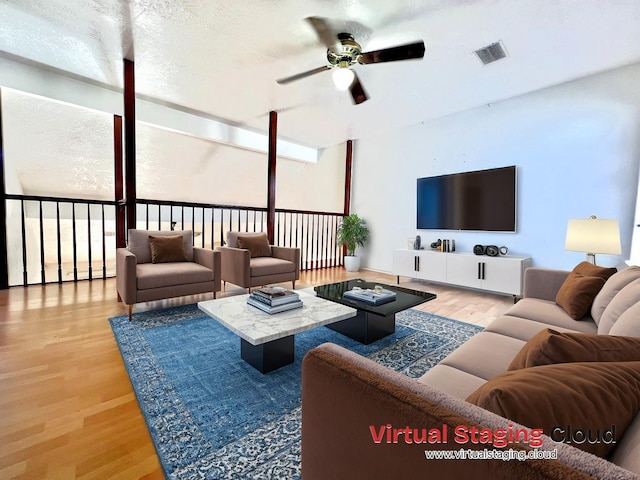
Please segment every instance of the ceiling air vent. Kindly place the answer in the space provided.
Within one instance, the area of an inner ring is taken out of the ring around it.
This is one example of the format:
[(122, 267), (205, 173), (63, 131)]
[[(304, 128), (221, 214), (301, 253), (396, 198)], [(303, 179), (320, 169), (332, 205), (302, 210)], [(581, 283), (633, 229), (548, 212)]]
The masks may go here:
[(478, 57), (483, 64), (486, 65), (506, 57), (507, 55), (501, 42), (502, 41), (498, 41), (474, 52)]

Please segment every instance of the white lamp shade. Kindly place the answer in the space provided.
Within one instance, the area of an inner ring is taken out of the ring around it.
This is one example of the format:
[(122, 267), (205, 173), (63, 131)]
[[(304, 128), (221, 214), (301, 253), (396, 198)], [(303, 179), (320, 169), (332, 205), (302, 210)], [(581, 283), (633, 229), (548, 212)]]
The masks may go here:
[(569, 219), (567, 229), (565, 246), (565, 250), (583, 252), (594, 254), (621, 254), (621, 247), (618, 221), (614, 219), (607, 219), (590, 218), (586, 219)]
[(332, 74), (333, 81), (337, 89), (342, 90), (342, 91), (347, 90), (353, 81), (355, 76), (354, 72), (350, 69), (345, 67), (334, 67)]

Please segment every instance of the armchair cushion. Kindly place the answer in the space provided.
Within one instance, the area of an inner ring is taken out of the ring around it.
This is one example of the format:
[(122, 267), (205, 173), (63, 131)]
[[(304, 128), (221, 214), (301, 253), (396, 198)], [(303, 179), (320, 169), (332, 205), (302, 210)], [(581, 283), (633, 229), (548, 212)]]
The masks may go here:
[(247, 249), (251, 252), (251, 258), (262, 257), (271, 257), (272, 253), (270, 245), (266, 234), (264, 233), (257, 235), (237, 235), (238, 248)]
[(179, 231), (153, 231), (130, 229), (128, 232), (128, 248), (136, 257), (138, 264), (144, 263), (148, 263), (152, 262), (149, 235), (158, 236), (169, 236), (182, 235), (185, 254), (188, 261), (193, 261), (193, 233), (191, 230)]
[(173, 235), (161, 236), (149, 235), (149, 243), (151, 254), (151, 262), (154, 263), (179, 262), (187, 261), (182, 235)]
[(259, 277), (278, 274), (295, 272), (297, 266), (292, 262), (272, 257), (260, 257), (256, 258), (252, 258), (250, 262), (250, 277)]
[(193, 262), (172, 262), (174, 263), (142, 264), (137, 266), (137, 286), (138, 290), (144, 290), (178, 285), (191, 284), (205, 282), (210, 282), (214, 280), (214, 274), (212, 270), (206, 267)]

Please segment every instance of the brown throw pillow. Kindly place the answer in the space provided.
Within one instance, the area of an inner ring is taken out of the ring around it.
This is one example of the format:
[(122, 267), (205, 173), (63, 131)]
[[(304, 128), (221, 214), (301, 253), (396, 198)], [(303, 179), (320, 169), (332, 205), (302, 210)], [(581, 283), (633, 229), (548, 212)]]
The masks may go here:
[[(467, 401), (530, 428), (540, 428), (555, 441), (569, 443), (575, 447), (605, 458), (616, 445), (612, 440), (619, 442), (640, 408), (640, 362), (587, 362), (547, 365), (506, 372), (490, 380), (469, 396)], [(587, 440), (580, 444), (581, 437), (579, 431), (595, 441)]]
[(238, 235), (237, 240), (239, 248), (248, 249), (251, 253), (251, 258), (262, 257), (272, 256), (271, 247), (268, 241), (266, 233), (259, 235)]
[(567, 332), (563, 333), (550, 329), (545, 329), (531, 338), (514, 358), (509, 366), (508, 370), (514, 370), (543, 365), (574, 362), (605, 362), (640, 361), (640, 338)]
[(595, 276), (585, 276), (576, 272), (571, 272), (567, 277), (561, 286), (556, 296), (555, 302), (562, 307), (574, 320), (578, 320), (584, 317), (589, 311), (595, 297), (606, 281), (601, 277)]
[(590, 263), (586, 261), (584, 261), (575, 266), (572, 272), (578, 273), (584, 276), (593, 276), (600, 277), (606, 280), (610, 277), (617, 272), (617, 268), (613, 267), (601, 267)]
[(151, 259), (152, 263), (182, 262), (187, 261), (182, 235), (171, 235), (155, 236), (149, 235), (149, 244), (151, 252)]

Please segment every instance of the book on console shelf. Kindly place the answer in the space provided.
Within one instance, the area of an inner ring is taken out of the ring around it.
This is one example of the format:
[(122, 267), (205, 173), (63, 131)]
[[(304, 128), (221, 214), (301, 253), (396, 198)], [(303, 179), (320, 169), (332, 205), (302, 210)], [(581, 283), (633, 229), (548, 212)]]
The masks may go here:
[(372, 289), (356, 289), (349, 290), (344, 292), (343, 296), (347, 298), (360, 301), (372, 305), (380, 305), (394, 301), (396, 298), (396, 293), (387, 289), (383, 289), (380, 291), (376, 291)]
[(279, 305), (273, 305), (271, 306), (259, 300), (254, 296), (249, 296), (247, 300), (248, 304), (257, 308), (269, 314), (273, 314), (295, 309), (303, 307), (303, 302), (299, 300), (291, 301), (287, 303)]
[(262, 288), (254, 289), (251, 293), (251, 297), (268, 305), (273, 306), (277, 306), (299, 301), (299, 296), (296, 292), (279, 287), (264, 287)]

